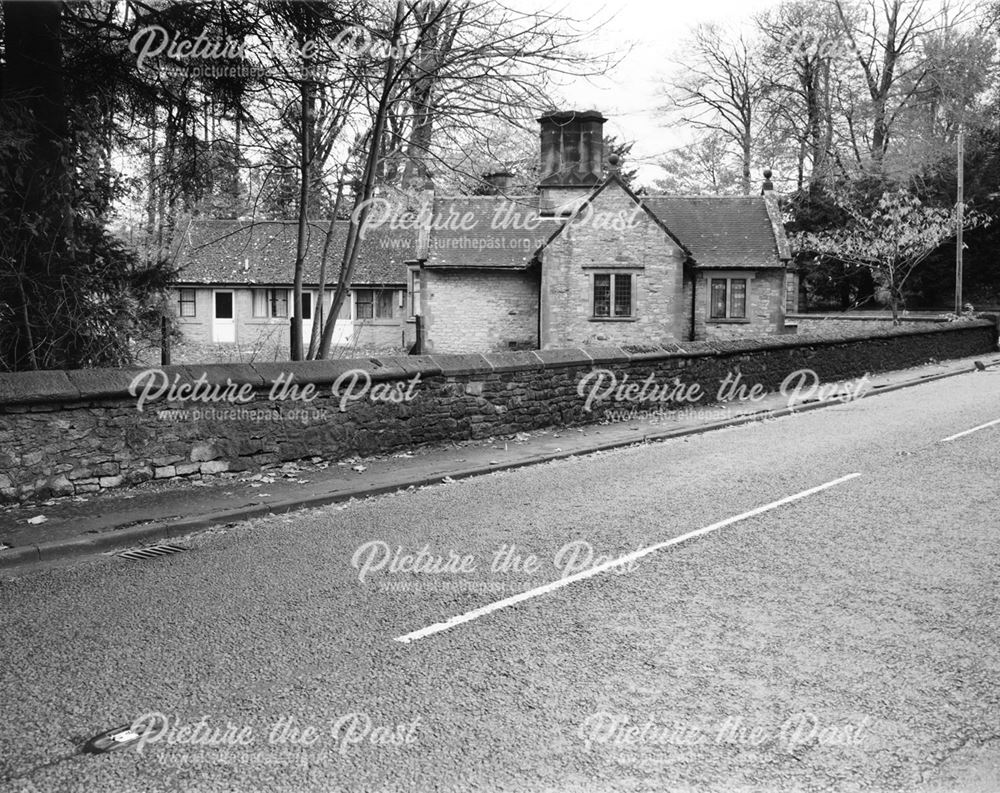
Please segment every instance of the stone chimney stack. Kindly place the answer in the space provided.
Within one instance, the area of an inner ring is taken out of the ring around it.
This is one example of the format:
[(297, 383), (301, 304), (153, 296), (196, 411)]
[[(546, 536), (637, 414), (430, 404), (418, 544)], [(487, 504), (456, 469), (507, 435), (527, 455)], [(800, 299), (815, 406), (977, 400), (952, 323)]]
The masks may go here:
[(540, 130), (540, 186), (541, 194), (540, 211), (544, 214), (570, 214), (574, 203), (587, 196), (602, 179), (603, 155), (603, 125), (607, 120), (597, 110), (552, 112), (539, 118)]

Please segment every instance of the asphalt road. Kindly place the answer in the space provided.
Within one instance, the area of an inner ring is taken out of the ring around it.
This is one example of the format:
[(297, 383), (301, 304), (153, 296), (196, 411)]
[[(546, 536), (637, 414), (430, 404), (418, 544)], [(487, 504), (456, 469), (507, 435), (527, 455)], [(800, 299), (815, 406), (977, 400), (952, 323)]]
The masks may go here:
[[(947, 442), (941, 439), (1000, 417), (1000, 375), (989, 370), (778, 420), (246, 523), (197, 535), (184, 553), (143, 562), (101, 557), (0, 580), (0, 789), (34, 791), (788, 791), (792, 790), (989, 791), (1000, 789), (999, 423)], [(167, 726), (152, 740), (100, 756), (77, 753), (89, 737), (152, 712), (164, 713)], [(605, 572), (551, 588), (573, 571), (714, 525), (712, 530)], [(513, 594), (538, 589), (523, 601), (477, 616), (475, 611)], [(427, 636), (418, 632), (472, 611), (467, 620)], [(785, 498), (859, 474), (792, 501)]]

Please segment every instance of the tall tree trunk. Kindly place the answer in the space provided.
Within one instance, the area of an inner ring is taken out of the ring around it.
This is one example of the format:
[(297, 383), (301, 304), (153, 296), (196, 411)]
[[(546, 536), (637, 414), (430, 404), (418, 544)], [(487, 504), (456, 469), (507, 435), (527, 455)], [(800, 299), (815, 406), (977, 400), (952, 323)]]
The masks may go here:
[(802, 191), (804, 184), (804, 177), (806, 153), (806, 145), (805, 141), (800, 141), (797, 159), (797, 190)]
[(426, 161), (432, 144), (436, 107), (434, 92), (441, 64), (446, 60), (452, 49), (458, 29), (462, 26), (469, 2), (463, 2), (455, 15), (447, 19), (447, 27), (442, 31), (443, 13), (447, 4), (418, 4), (415, 11), (422, 32), (420, 48), (414, 60), (415, 77), (410, 91), (410, 103), (414, 117), (413, 126), (407, 148), (407, 156), (403, 184), (421, 187), (426, 183), (428, 176)]
[(374, 192), (375, 175), (378, 164), (380, 150), (393, 90), (396, 80), (396, 57), (405, 15), (404, 0), (397, 0), (395, 20), (393, 25), (390, 46), (391, 54), (387, 62), (385, 76), (373, 126), (360, 190), (356, 197), (342, 263), (340, 277), (329, 316), (325, 325), (317, 358), (323, 359), (328, 357), (332, 340), (336, 319), (339, 314), (354, 272), (360, 245), (360, 231), (364, 228), (370, 209), (370, 201)]
[(294, 270), (293, 293), (292, 344), (291, 356), (294, 361), (303, 360), (302, 307), (303, 272), (308, 236), (308, 218), (310, 189), (311, 185), (313, 125), (315, 118), (315, 95), (312, 81), (307, 78), (300, 85), (301, 101), (301, 132), (299, 165), (300, 177), (296, 255)]
[(809, 158), (811, 166), (810, 182), (821, 181), (825, 170), (825, 161), (826, 149), (823, 138), (823, 132), (822, 73), (825, 65), (821, 62), (817, 61), (806, 77), (805, 91), (809, 148)]
[(157, 210), (159, 183), (156, 172), (156, 113), (155, 108), (150, 111), (147, 141), (148, 147), (147, 170), (146, 230), (146, 240), (145, 244), (147, 260), (154, 260), (153, 245), (156, 229)]
[(751, 176), (751, 137), (750, 130), (746, 129), (741, 142), (742, 148), (742, 186), (744, 195), (750, 195), (752, 191)]
[(161, 159), (161, 167), (162, 185), (158, 191), (157, 210), (157, 257), (162, 258), (170, 246), (176, 221), (176, 205), (178, 198), (177, 149), (177, 128), (178, 120), (173, 108), (167, 108), (164, 138), (164, 149)]
[(893, 320), (893, 325), (900, 325), (899, 315), (902, 302), (900, 294), (895, 286), (890, 286), (890, 291), (889, 295), (890, 303), (890, 308)]
[[(333, 210), (329, 223), (320, 262), (318, 297), (316, 305), (308, 354), (308, 359), (312, 360), (316, 358), (319, 350), (322, 338), (322, 330), (325, 326), (324, 312), (328, 257), (335, 235), (336, 222), (339, 214), (343, 195), (344, 179), (347, 175), (345, 170), (338, 181), (337, 190)], [(331, 321), (336, 322), (335, 315)]]

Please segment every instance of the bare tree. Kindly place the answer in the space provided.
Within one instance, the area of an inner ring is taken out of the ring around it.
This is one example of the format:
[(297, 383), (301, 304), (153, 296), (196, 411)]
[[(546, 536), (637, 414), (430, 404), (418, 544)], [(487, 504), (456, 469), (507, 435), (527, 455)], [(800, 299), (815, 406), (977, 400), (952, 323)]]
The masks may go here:
[[(291, 359), (302, 360), (305, 356), (305, 341), (303, 337), (303, 290), (305, 261), (309, 243), (308, 230), (309, 217), (322, 193), (325, 167), (358, 96), (358, 79), (344, 64), (344, 53), (337, 48), (339, 40), (357, 21), (355, 8), (345, 4), (308, 1), (273, 0), (264, 4), (263, 36), (269, 39), (269, 69), (272, 74), (263, 106), (274, 113), (252, 128), (256, 138), (270, 154), (270, 161), (294, 160), (298, 178), (296, 251), (293, 269), (293, 306), (291, 324)], [(282, 151), (274, 142), (289, 139), (295, 141), (294, 152)], [(281, 132), (274, 136), (275, 125)]]
[[(422, 181), (424, 175), (461, 167), (455, 153), (468, 150), (485, 151), (498, 146), (495, 137), (498, 127), (515, 127), (535, 136), (534, 116), (556, 105), (555, 91), (560, 81), (588, 79), (605, 73), (618, 57), (595, 50), (591, 41), (597, 23), (594, 19), (576, 20), (559, 11), (520, 11), (489, 0), (455, 0), (430, 6), (440, 12), (436, 19), (428, 16), (426, 4), (410, 0), (416, 11), (413, 18), (411, 38), (420, 38), (420, 47), (412, 45), (413, 57), (406, 62), (389, 116), (385, 150), (388, 160), (384, 172), (385, 182)], [(458, 176), (464, 179), (482, 176), (459, 171)]]
[(421, 184), (429, 177), (424, 153), (432, 150), (433, 126), (437, 115), (438, 99), (436, 85), (440, 80), (443, 68), (451, 56), (457, 34), (463, 27), (470, 8), (470, 0), (461, 0), (451, 13), (439, 14), (433, 4), (418, 5), (414, 9), (415, 22), (425, 32), (420, 38), (419, 51), (413, 59), (408, 101), (413, 117), (407, 148), (406, 168), (403, 181), (412, 184)]
[[(385, 67), (385, 74), (377, 104), (367, 151), (364, 171), (349, 225), (337, 288), (334, 294), (329, 316), (324, 326), (319, 346), (315, 353), (317, 359), (328, 357), (336, 321), (347, 293), (360, 249), (361, 233), (370, 211), (370, 203), (374, 192), (375, 178), (386, 121), (391, 103), (391, 96), (399, 78), (397, 63), (406, 15), (404, 0), (397, 0), (395, 16), (389, 38), (389, 55)], [(334, 230), (331, 223), (330, 234)]]
[(739, 167), (740, 157), (734, 153), (732, 141), (720, 131), (715, 130), (702, 135), (699, 139), (688, 145), (668, 153), (657, 163), (667, 174), (656, 182), (657, 190), (665, 193), (682, 195), (697, 194), (727, 195), (741, 192), (744, 188), (742, 174)]
[(327, 279), (327, 266), (332, 245), (335, 238), (335, 231), (341, 207), (343, 197), (344, 183), (347, 173), (346, 166), (337, 182), (336, 194), (328, 225), (321, 255), (318, 279), (318, 296), (307, 357), (310, 361), (316, 358), (319, 350), (322, 338), (322, 331), (325, 325), (325, 298)]
[(752, 153), (758, 109), (767, 87), (767, 81), (754, 54), (753, 45), (742, 35), (728, 37), (719, 25), (707, 24), (695, 28), (688, 56), (682, 65), (688, 71), (667, 95), (675, 107), (686, 112), (683, 121), (703, 130), (720, 132), (732, 141), (740, 155), (742, 163), (742, 187), (744, 194), (751, 194)]
[[(769, 65), (763, 112), (763, 134), (772, 151), (779, 147), (784, 138), (793, 144), (797, 188), (822, 181), (827, 174), (834, 129), (831, 88), (831, 71), (844, 60), (846, 53), (837, 21), (829, 6), (801, 0), (787, 0), (755, 20), (764, 40), (763, 58)], [(772, 165), (777, 163), (772, 155)]]
[[(374, 188), (380, 177), (385, 184), (403, 176), (418, 189), (435, 168), (449, 165), (442, 153), (455, 138), (481, 133), (484, 119), (503, 119), (524, 125), (527, 116), (552, 105), (547, 89), (558, 75), (578, 77), (603, 73), (609, 59), (576, 50), (591, 34), (576, 29), (576, 21), (548, 12), (523, 13), (486, 0), (463, 0), (428, 3), (423, 0), (405, 0), (389, 30), (379, 34), (388, 41), (389, 58), (378, 84), (364, 79), (371, 125), (362, 136), (365, 162), (352, 213), (338, 283), (316, 357), (328, 357), (338, 314), (349, 289)], [(397, 158), (392, 167), (385, 167), (390, 158)]]
[[(841, 0), (832, 0), (841, 28), (849, 43), (854, 61), (860, 70), (869, 104), (868, 112), (854, 103), (845, 117), (856, 156), (867, 154), (873, 171), (881, 173), (897, 120), (910, 109), (926, 87), (926, 79), (931, 66), (922, 48), (927, 36), (960, 24), (969, 17), (962, 7), (954, 14), (947, 4), (932, 13), (928, 12), (924, 0), (869, 0), (853, 5)], [(866, 151), (861, 151), (860, 141), (864, 141)]]

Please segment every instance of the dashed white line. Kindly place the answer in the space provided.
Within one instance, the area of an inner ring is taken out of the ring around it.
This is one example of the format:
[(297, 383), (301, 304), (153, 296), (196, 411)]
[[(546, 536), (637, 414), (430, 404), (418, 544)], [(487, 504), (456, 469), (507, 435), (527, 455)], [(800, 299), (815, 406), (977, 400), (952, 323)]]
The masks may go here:
[(951, 441), (978, 431), (995, 425), (1000, 424), (1000, 419), (997, 419), (972, 428), (941, 439), (941, 442), (946, 442)]
[(444, 622), (437, 623), (395, 638), (398, 642), (409, 643), (455, 627), (491, 613), (594, 576), (609, 569), (624, 565), (660, 550), (761, 514), (836, 486), (861, 476), (861, 472), (856, 472), (764, 505), (751, 510), (679, 536), (638, 550), (621, 557), (580, 572), (453, 617)]

